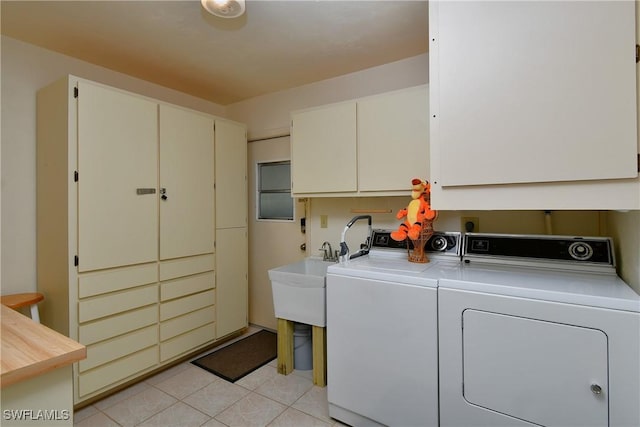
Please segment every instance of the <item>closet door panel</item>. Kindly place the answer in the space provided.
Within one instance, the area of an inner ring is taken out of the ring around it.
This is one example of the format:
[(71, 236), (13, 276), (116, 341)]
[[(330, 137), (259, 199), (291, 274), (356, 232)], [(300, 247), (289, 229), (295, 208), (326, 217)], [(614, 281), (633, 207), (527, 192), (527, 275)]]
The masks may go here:
[(158, 157), (157, 103), (101, 86), (79, 81), (78, 112), (78, 240), (79, 272), (157, 260), (158, 201), (157, 197)]
[(248, 208), (247, 191), (247, 150), (246, 127), (239, 124), (222, 120), (216, 120), (215, 142), (216, 198), (217, 202), (216, 211), (216, 228), (247, 227), (247, 212)]
[(217, 241), (216, 268), (217, 272), (216, 283), (216, 299), (217, 339), (248, 326), (248, 244), (246, 228), (217, 229)]
[(165, 198), (160, 197), (160, 259), (168, 259), (214, 252), (214, 121), (212, 117), (196, 113), (168, 105), (160, 105), (160, 189), (166, 189)]

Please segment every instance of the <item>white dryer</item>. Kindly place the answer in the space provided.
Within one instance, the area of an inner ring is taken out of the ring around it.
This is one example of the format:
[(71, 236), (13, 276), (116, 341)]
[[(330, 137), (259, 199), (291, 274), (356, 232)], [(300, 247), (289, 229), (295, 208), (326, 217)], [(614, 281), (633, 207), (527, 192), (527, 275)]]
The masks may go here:
[(611, 240), (603, 238), (578, 238), (551, 236), (469, 234), (465, 236), (463, 262), (458, 277), (443, 277), (439, 282), (438, 294), (440, 405), (440, 426), (640, 426), (640, 297), (616, 275)]
[(438, 416), (437, 284), (439, 278), (451, 270), (458, 270), (460, 265), (460, 233), (436, 233), (426, 245), (431, 262), (424, 264), (408, 262), (407, 247), (390, 239), (390, 231), (374, 230), (372, 248), (367, 255), (328, 268), (326, 289), (327, 303), (327, 379), (329, 411), (331, 417), (353, 426), (380, 425), (403, 426), (438, 426)]

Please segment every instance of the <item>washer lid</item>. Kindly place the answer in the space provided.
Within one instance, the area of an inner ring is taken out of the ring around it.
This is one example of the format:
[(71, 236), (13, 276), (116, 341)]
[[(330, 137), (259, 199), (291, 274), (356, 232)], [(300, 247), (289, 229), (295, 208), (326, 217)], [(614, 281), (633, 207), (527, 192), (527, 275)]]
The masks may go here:
[(327, 273), (332, 274), (393, 282), (404, 284), (437, 288), (439, 278), (443, 276), (439, 271), (449, 268), (459, 268), (460, 262), (447, 260), (433, 259), (428, 263), (417, 263), (409, 262), (405, 253), (383, 253), (372, 251), (369, 255), (352, 260), (344, 264), (333, 264), (328, 268)]

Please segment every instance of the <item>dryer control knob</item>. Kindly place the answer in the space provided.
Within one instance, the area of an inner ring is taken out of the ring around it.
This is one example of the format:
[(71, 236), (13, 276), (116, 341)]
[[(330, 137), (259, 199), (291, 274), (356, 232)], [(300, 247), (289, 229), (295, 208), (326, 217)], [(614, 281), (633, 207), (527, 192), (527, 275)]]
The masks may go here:
[(591, 258), (593, 254), (593, 248), (588, 243), (584, 242), (574, 242), (569, 246), (568, 250), (570, 255), (573, 259), (581, 261), (585, 261)]
[(592, 384), (590, 387), (591, 391), (595, 394), (598, 395), (602, 393), (602, 387), (597, 384)]
[(448, 243), (445, 237), (441, 236), (437, 236), (431, 240), (431, 248), (437, 251), (443, 251), (447, 249)]

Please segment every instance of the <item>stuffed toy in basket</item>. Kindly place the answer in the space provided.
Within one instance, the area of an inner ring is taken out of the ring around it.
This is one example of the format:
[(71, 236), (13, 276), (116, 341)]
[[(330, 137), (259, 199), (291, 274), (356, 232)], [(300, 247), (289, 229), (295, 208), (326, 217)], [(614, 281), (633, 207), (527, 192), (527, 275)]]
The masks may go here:
[(411, 201), (406, 208), (402, 209), (397, 213), (396, 218), (404, 220), (397, 230), (391, 233), (391, 238), (397, 241), (403, 241), (408, 237), (413, 245), (408, 244), (409, 254), (409, 261), (416, 262), (428, 262), (424, 249), (426, 243), (433, 233), (433, 222), (437, 217), (437, 211), (431, 210), (430, 203), (430, 184), (426, 181), (415, 177), (412, 181)]

